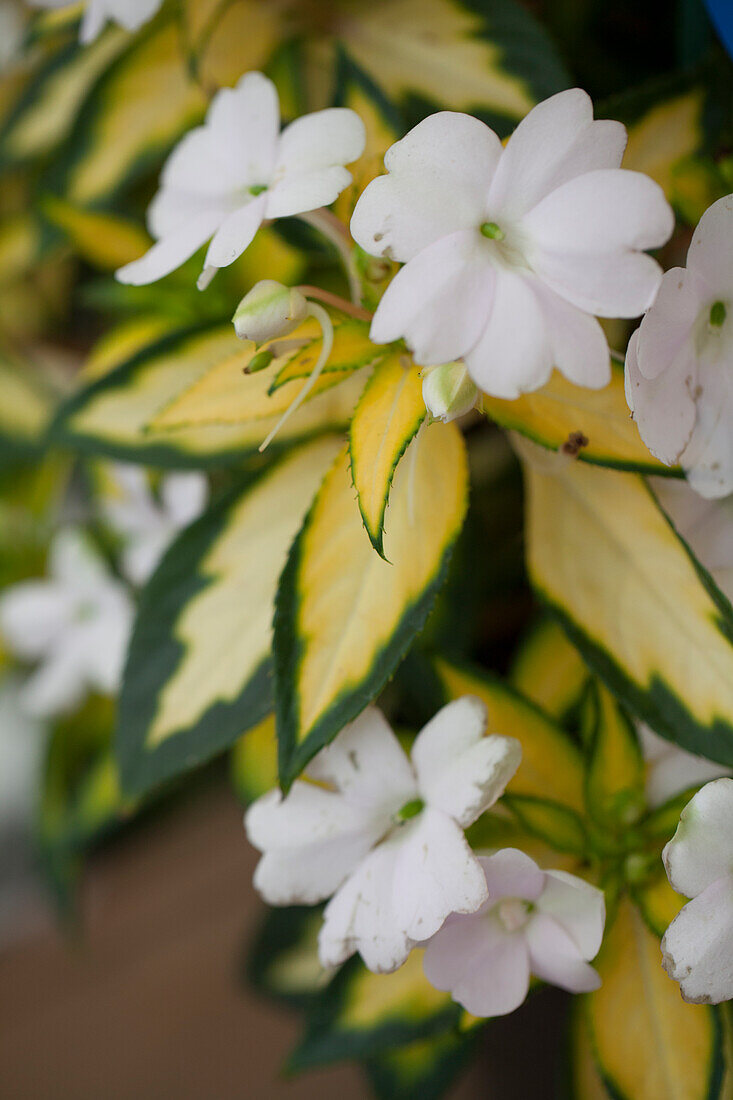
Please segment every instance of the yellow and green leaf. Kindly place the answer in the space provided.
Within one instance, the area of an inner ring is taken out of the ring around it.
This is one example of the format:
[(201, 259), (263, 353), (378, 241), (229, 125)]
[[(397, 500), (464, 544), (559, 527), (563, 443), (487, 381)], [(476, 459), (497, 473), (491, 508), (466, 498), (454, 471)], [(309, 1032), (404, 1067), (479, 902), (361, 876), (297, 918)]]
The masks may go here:
[(138, 223), (115, 213), (93, 211), (78, 207), (55, 196), (49, 195), (41, 200), (41, 208), (47, 220), (63, 231), (69, 239), (78, 255), (92, 265), (102, 270), (114, 270), (140, 256), (150, 245), (151, 239)]
[(635, 423), (631, 418), (624, 391), (624, 374), (622, 365), (613, 363), (611, 381), (604, 389), (594, 390), (574, 385), (556, 370), (544, 388), (510, 401), (484, 395), (482, 401), (485, 412), (502, 427), (517, 431), (546, 448), (575, 456), (583, 462), (621, 469), (668, 475), (671, 471), (651, 455), (642, 441)]
[(662, 864), (661, 855), (658, 855), (658, 872), (649, 880), (632, 889), (632, 894), (639, 911), (652, 932), (661, 939), (670, 923), (675, 919), (687, 899), (674, 891), (668, 880)]
[(40, 447), (53, 409), (53, 396), (34, 373), (31, 363), (19, 364), (0, 353), (0, 468), (16, 460), (32, 457)]
[(317, 941), (322, 922), (322, 907), (306, 907), (272, 908), (267, 911), (261, 928), (250, 948), (247, 963), (247, 977), (257, 991), (278, 1001), (301, 1007), (309, 1006), (332, 980), (335, 972), (323, 968), (318, 957)]
[(659, 939), (648, 928), (629, 900), (623, 900), (595, 963), (603, 983), (600, 989), (586, 997), (586, 1010), (591, 1042), (601, 1076), (614, 1100), (714, 1100), (719, 1097), (723, 1070), (720, 1027), (715, 1010), (710, 1007), (685, 1003), (680, 996), (679, 988), (662, 969)]
[(733, 617), (729, 604), (671, 526), (642, 478), (577, 463), (541, 467), (530, 458), (526, 465), (527, 531), (528, 568), (535, 588), (559, 618), (591, 667), (624, 704), (670, 740), (721, 763), (733, 763)]
[(425, 1100), (436, 1100), (444, 1095), (464, 1068), (476, 1045), (476, 1036), (472, 1034), (459, 1034), (449, 1031), (444, 1034), (418, 1040), (385, 1052), (367, 1060), (365, 1070), (378, 1100), (414, 1100), (417, 1096)]
[(275, 620), (275, 653), (280, 780), (288, 785), (316, 753), (379, 692), (422, 627), (446, 575), (448, 561), (465, 516), (468, 476), (465, 446), (462, 435), (454, 425), (435, 424), (427, 427), (411, 444), (392, 487), (386, 525), (385, 554), (390, 564), (375, 553), (362, 524), (351, 481), (348, 451), (345, 447), (331, 469), (291, 550), (278, 590)]
[(589, 756), (586, 774), (586, 800), (589, 814), (601, 827), (623, 829), (636, 823), (644, 810), (644, 763), (640, 745), (633, 725), (614, 697), (603, 685), (596, 681), (589, 684), (586, 702), (588, 734), (587, 739)]
[(277, 762), (277, 740), (274, 714), (271, 713), (236, 741), (232, 749), (230, 759), (230, 775), (236, 794), (243, 803), (248, 804), (277, 786), (278, 779)]
[(559, 624), (551, 617), (543, 617), (534, 626), (522, 644), (514, 660), (509, 676), (511, 684), (521, 693), (557, 720), (561, 720), (579, 701), (589, 678), (589, 671), (578, 649), (573, 645)]
[(364, 525), (376, 551), (384, 557), (384, 520), (393, 478), (398, 463), (426, 416), (419, 371), (410, 358), (395, 350), (376, 366), (356, 407), (350, 426), (349, 443), (352, 476)]

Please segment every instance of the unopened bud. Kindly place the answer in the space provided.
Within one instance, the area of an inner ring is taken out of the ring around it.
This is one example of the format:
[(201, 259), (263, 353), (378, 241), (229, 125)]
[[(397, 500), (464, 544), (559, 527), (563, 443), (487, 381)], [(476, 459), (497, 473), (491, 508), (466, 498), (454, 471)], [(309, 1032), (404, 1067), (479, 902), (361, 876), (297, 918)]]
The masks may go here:
[(448, 422), (470, 411), (475, 405), (479, 396), (477, 387), (471, 379), (463, 362), (456, 361), (425, 369), (422, 390), (423, 399), (427, 409), (434, 418)]
[(273, 280), (262, 280), (255, 285), (241, 301), (233, 317), (233, 322), (237, 336), (242, 340), (252, 340), (258, 345), (268, 340), (288, 335), (306, 318), (308, 306), (305, 297), (296, 289), (287, 287)]

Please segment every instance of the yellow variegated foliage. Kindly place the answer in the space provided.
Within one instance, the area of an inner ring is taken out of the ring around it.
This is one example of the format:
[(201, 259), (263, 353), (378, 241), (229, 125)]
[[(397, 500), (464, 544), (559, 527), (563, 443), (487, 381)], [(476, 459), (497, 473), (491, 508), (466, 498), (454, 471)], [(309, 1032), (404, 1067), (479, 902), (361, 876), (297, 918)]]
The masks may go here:
[(30, 364), (16, 364), (0, 356), (0, 449), (4, 439), (22, 447), (37, 444), (47, 424), (52, 406), (51, 394), (40, 386)]
[(430, 1017), (452, 1004), (450, 994), (436, 989), (429, 984), (423, 973), (422, 960), (423, 952), (417, 948), (409, 956), (406, 963), (398, 970), (389, 974), (375, 974), (364, 968), (350, 985), (347, 997), (339, 1015), (339, 1030), (352, 1031), (368, 1030), (393, 1022), (405, 1021), (416, 1022)]
[(645, 173), (653, 178), (664, 190), (669, 200), (674, 202), (676, 189), (674, 169), (683, 159), (699, 151), (704, 142), (703, 114), (705, 103), (705, 93), (703, 87), (698, 87), (677, 96), (659, 102), (646, 111), (639, 120), (629, 127), (629, 138), (623, 162), (624, 168)]
[(148, 248), (151, 242), (150, 237), (137, 223), (116, 214), (92, 211), (77, 207), (50, 194), (42, 200), (41, 206), (45, 217), (51, 222), (66, 233), (78, 254), (89, 263), (103, 270), (113, 270), (137, 258)]
[(488, 732), (516, 737), (522, 745), (522, 764), (507, 788), (509, 794), (554, 800), (580, 813), (584, 811), (583, 766), (580, 751), (568, 735), (548, 717), (499, 680), (467, 671), (440, 658), (436, 663), (436, 669), (449, 699), (466, 694), (477, 695), (488, 708)]
[(347, 448), (343, 450), (324, 482), (293, 551), (279, 591), (276, 619), (276, 662), (279, 636), (283, 647), (278, 673), (281, 708), (278, 717), (282, 777), (284, 765), (290, 780), (300, 771), (306, 759), (339, 731), (385, 683), (385, 667), (390, 670), (424, 621), (447, 568), (447, 558), (464, 520), (468, 474), (464, 438), (454, 424), (427, 426), (411, 444), (394, 480), (385, 525), (385, 561), (374, 552), (355, 502)]
[(711, 1091), (718, 1069), (720, 1039), (714, 1011), (710, 1007), (685, 1003), (680, 996), (679, 988), (662, 969), (659, 939), (647, 928), (640, 915), (625, 899), (620, 905), (614, 922), (607, 931), (601, 951), (594, 964), (602, 979), (603, 985), (585, 999), (591, 1042), (601, 1075), (617, 1100), (710, 1100), (719, 1093)]
[(642, 478), (577, 463), (535, 463), (531, 456), (525, 465), (526, 477), (528, 566), (533, 583), (542, 597), (556, 609), (585, 656), (612, 689), (653, 726), (688, 748), (724, 762), (733, 760), (733, 645), (726, 633), (725, 605), (712, 598), (685, 547), (667, 521)]
[(377, 552), (383, 555), (384, 520), (393, 476), (404, 451), (419, 429), (426, 415), (420, 373), (410, 357), (395, 350), (376, 366), (355, 409), (350, 428), (349, 443), (352, 477), (365, 527)]
[(233, 784), (239, 798), (246, 803), (253, 801), (276, 786), (278, 781), (276, 728), (274, 714), (270, 714), (240, 738), (233, 747), (231, 753), (230, 772)]
[(107, 330), (93, 348), (80, 373), (80, 377), (87, 382), (103, 376), (132, 357), (144, 348), (154, 344), (163, 336), (173, 331), (178, 327), (176, 322), (168, 317), (156, 315), (142, 315), (123, 321)]
[(672, 889), (659, 859), (658, 874), (633, 891), (634, 899), (644, 919), (651, 930), (661, 939), (668, 926), (677, 915), (687, 899)]
[(589, 671), (576, 647), (572, 644), (559, 624), (551, 618), (544, 618), (535, 626), (519, 650), (510, 673), (510, 681), (518, 690), (552, 716), (560, 720), (573, 705), (577, 703), (589, 678)]
[(596, 681), (588, 700), (590, 714), (588, 739), (590, 747), (586, 778), (587, 803), (590, 815), (601, 825), (630, 826), (639, 818), (644, 808), (644, 764), (640, 746), (633, 727), (609, 691)]
[(610, 1095), (604, 1085), (597, 1066), (588, 1031), (586, 1015), (581, 1006), (573, 1011), (571, 1026), (571, 1042), (572, 1058), (570, 1070), (572, 1100), (610, 1100)]
[(557, 371), (543, 388), (510, 401), (484, 395), (482, 401), (485, 412), (503, 427), (515, 430), (547, 448), (577, 456), (585, 462), (660, 473), (669, 473), (669, 469), (652, 456), (642, 441), (635, 423), (631, 418), (625, 396), (623, 369), (614, 363), (610, 384), (600, 391), (574, 385)]

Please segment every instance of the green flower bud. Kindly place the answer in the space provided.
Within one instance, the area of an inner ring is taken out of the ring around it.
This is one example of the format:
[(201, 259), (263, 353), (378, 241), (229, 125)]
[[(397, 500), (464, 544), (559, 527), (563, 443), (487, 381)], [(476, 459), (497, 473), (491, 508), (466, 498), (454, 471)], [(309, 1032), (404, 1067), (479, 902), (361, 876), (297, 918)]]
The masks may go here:
[(480, 393), (468, 374), (465, 364), (459, 360), (424, 369), (422, 393), (426, 408), (433, 417), (448, 422), (470, 411), (476, 404)]
[(262, 280), (255, 285), (241, 301), (233, 317), (233, 322), (237, 336), (242, 340), (252, 340), (258, 345), (268, 340), (288, 335), (306, 318), (308, 308), (306, 298), (296, 289), (289, 288), (273, 280)]

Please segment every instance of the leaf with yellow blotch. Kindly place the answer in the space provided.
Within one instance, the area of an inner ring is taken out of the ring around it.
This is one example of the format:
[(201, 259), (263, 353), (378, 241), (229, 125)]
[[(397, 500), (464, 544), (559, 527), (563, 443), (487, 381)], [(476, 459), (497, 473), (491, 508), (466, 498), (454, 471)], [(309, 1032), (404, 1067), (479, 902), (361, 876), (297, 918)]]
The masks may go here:
[(426, 416), (420, 373), (410, 357), (395, 351), (382, 360), (375, 368), (356, 407), (349, 431), (349, 449), (353, 482), (365, 527), (375, 549), (384, 558), (384, 520), (393, 478), (398, 463)]
[(574, 647), (559, 624), (551, 617), (544, 617), (536, 623), (520, 647), (510, 671), (510, 681), (513, 686), (554, 718), (561, 720), (579, 702), (590, 675), (589, 671), (576, 647)]
[(593, 681), (588, 686), (585, 702), (588, 757), (586, 776), (586, 797), (589, 815), (604, 829), (623, 829), (636, 823), (645, 809), (644, 785), (645, 773), (641, 747), (633, 724), (611, 693), (600, 683)]
[(365, 532), (354, 496), (347, 448), (343, 449), (326, 478), (291, 549), (277, 594), (274, 638), (279, 754), (281, 783), (289, 785), (317, 751), (330, 741), (381, 690), (424, 623), (446, 575), (449, 557), (465, 516), (468, 479), (465, 443), (454, 424), (437, 423), (426, 427), (410, 445), (393, 484), (386, 524), (385, 553), (389, 563), (376, 555)]

